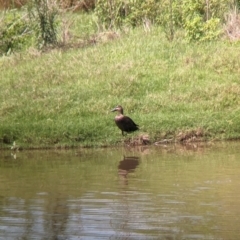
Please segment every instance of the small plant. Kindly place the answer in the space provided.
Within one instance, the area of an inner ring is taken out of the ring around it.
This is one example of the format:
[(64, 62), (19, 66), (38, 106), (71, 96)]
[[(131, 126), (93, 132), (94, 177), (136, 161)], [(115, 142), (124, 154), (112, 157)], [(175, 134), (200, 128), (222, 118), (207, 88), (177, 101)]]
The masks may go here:
[(35, 23), (35, 27), (34, 27), (38, 43), (40, 47), (48, 45), (56, 44), (57, 40), (57, 30), (58, 24), (57, 19), (56, 19), (59, 13), (57, 2), (56, 0), (32, 0), (32, 1), (29, 5), (29, 13), (30, 17), (33, 21)]
[(128, 13), (127, 4), (125, 4), (121, 1), (103, 0), (98, 0), (97, 3), (95, 10), (95, 13), (97, 17), (99, 22), (103, 27), (107, 29), (115, 27), (120, 27), (123, 23), (124, 19)]
[(220, 19), (218, 18), (212, 18), (210, 19), (204, 23), (203, 28), (203, 30), (204, 34), (201, 40), (203, 41), (210, 40), (214, 40), (218, 38), (222, 32), (222, 29), (220, 27)]
[(116, 1), (110, 0), (98, 0), (96, 5), (95, 12), (97, 16), (100, 23), (105, 28), (117, 28), (121, 27), (125, 24), (135, 27), (136, 26), (142, 25), (144, 19), (148, 19), (151, 22), (156, 22), (157, 17), (161, 12), (160, 1), (152, 0), (144, 1), (146, 0), (131, 1), (115, 0)]
[(225, 3), (221, 1), (211, 1), (207, 0), (206, 2), (195, 0), (184, 0), (183, 17), (183, 27), (186, 32), (186, 38), (191, 41), (192, 40), (199, 40), (203, 41), (208, 40), (213, 40), (219, 37), (221, 32), (220, 27), (220, 17), (222, 13), (227, 7)]
[(1, 18), (0, 25), (0, 55), (7, 54), (7, 55), (11, 53), (16, 50), (20, 50), (27, 46), (30, 41), (31, 37), (31, 29), (29, 26), (29, 22), (26, 14), (22, 14), (16, 10), (11, 10), (4, 12), (4, 13)]

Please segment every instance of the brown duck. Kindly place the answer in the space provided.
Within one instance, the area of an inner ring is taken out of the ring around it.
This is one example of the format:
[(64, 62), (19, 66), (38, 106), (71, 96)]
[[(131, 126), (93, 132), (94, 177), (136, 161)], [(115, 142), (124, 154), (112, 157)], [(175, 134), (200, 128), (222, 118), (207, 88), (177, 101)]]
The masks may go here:
[(118, 105), (113, 109), (111, 110), (112, 112), (117, 111), (118, 113), (118, 115), (114, 118), (115, 122), (118, 127), (122, 132), (122, 135), (124, 135), (124, 132), (129, 133), (135, 131), (139, 129), (138, 127), (139, 127), (130, 117), (126, 116), (123, 115), (123, 110), (122, 106)]

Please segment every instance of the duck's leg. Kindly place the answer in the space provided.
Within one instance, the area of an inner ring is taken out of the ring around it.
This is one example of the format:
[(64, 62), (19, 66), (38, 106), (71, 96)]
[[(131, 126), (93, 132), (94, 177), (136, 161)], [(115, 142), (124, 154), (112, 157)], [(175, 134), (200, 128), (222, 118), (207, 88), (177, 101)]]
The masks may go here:
[(122, 132), (122, 136), (126, 136), (127, 134), (126, 132), (125, 135), (123, 130)]

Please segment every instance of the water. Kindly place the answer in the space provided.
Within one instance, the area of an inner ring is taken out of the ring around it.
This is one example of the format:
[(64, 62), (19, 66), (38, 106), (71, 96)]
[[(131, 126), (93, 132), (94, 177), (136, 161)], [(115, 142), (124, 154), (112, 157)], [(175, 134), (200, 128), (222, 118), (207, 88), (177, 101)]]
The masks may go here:
[(166, 240), (187, 239), (240, 239), (240, 233), (240, 142), (222, 143), (192, 145), (186, 146), (172, 145), (142, 148), (103, 149), (60, 151), (24, 151), (15, 153), (6, 151), (0, 152), (0, 239), (66, 239), (70, 240), (77, 239), (162, 239)]

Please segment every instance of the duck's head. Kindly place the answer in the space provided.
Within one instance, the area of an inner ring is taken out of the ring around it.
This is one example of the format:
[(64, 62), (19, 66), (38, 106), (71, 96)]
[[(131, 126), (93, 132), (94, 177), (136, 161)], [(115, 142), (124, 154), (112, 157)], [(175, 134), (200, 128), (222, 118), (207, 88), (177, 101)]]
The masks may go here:
[(123, 114), (123, 110), (122, 106), (118, 105), (113, 109), (112, 108), (111, 112), (115, 112), (116, 111), (122, 114)]

